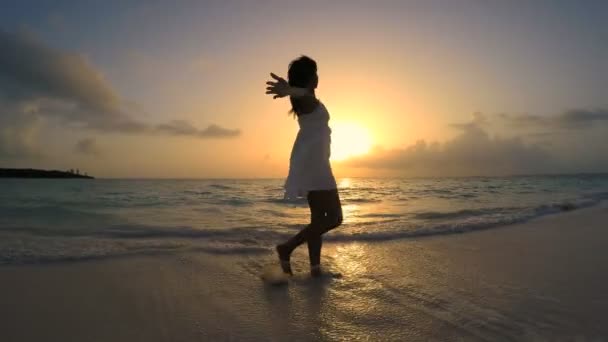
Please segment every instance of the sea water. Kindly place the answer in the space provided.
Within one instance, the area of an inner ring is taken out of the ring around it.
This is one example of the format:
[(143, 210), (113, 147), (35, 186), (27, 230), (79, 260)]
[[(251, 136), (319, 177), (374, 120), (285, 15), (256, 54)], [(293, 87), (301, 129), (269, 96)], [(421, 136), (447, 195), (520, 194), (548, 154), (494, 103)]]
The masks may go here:
[[(289, 237), (310, 221), (306, 200), (291, 202), (283, 200), (282, 179), (131, 180), (107, 179), (86, 180), (70, 179), (2, 179), (0, 183), (0, 264), (24, 264), (148, 254), (194, 251), (211, 254), (246, 254), (267, 253), (277, 243)], [(373, 178), (344, 178), (338, 180), (345, 220), (342, 226), (328, 234), (326, 241), (362, 241), (372, 243), (458, 233), (499, 227), (545, 215), (594, 205), (608, 198), (608, 175), (572, 175), (568, 176), (525, 176), (498, 178), (377, 179)]]

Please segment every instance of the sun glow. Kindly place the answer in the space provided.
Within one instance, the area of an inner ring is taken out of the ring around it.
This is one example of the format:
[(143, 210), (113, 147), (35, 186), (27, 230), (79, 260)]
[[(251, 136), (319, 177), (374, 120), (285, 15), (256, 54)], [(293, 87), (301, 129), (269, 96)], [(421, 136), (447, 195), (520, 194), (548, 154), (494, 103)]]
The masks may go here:
[(331, 142), (331, 160), (340, 161), (351, 157), (361, 155), (367, 153), (371, 149), (372, 143), (370, 136), (367, 130), (356, 123), (344, 122), (339, 122), (331, 125), (332, 131)]

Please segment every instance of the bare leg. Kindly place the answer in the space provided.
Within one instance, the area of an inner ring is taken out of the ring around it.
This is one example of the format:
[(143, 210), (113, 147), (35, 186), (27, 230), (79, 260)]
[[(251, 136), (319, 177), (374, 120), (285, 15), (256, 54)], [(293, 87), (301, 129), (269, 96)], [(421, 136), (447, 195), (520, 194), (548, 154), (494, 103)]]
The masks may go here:
[(294, 236), (284, 243), (277, 246), (277, 250), (282, 260), (288, 260), (292, 252), (299, 246), (305, 242), (312, 240), (319, 239), (321, 234), (323, 233), (323, 228), (320, 224), (316, 223), (311, 223), (304, 228)]
[(310, 263), (310, 268), (311, 276), (315, 277), (319, 277), (321, 273), (320, 261), (322, 245), (322, 235), (334, 228), (342, 224), (342, 211), (339, 196), (336, 189), (335, 193), (332, 191), (328, 192), (324, 199), (325, 216), (322, 217), (323, 223), (321, 227), (320, 234), (316, 237), (311, 237), (308, 241), (308, 247)]
[[(312, 224), (312, 223), (308, 225), (293, 237), (286, 242), (282, 244), (277, 245), (276, 249), (280, 260), (282, 269), (285, 273), (292, 274), (290, 263), (290, 257), (293, 251), (296, 248), (305, 242), (313, 240), (313, 244), (319, 247), (318, 248), (319, 259), (320, 257), (320, 244), (321, 226), (317, 224)], [(316, 245), (315, 239), (320, 243)], [(310, 246), (309, 249), (310, 252)]]
[(280, 264), (282, 269), (284, 273), (291, 274), (289, 275), (293, 274), (290, 263), (290, 258), (291, 252), (289, 248), (284, 244), (281, 244), (276, 246), (276, 250), (279, 257)]
[(322, 243), (321, 235), (326, 232), (340, 225), (342, 221), (342, 213), (337, 192), (329, 191), (311, 191), (308, 196), (308, 200), (311, 212), (311, 223), (286, 242), (277, 246), (276, 249), (284, 272), (292, 274), (290, 263), (290, 256), (294, 249), (305, 242), (307, 242), (311, 267), (311, 272), (314, 275), (320, 271), (320, 258)]
[(311, 271), (312, 276), (320, 276), (320, 260), (322, 244), (322, 235), (310, 238), (307, 242)]

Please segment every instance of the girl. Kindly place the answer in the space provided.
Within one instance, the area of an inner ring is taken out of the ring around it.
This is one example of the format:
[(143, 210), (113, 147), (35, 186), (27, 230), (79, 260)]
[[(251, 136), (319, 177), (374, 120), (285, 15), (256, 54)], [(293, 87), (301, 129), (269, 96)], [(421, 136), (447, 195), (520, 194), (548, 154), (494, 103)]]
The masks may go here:
[(289, 173), (284, 186), (286, 199), (293, 199), (299, 197), (306, 197), (310, 208), (311, 216), (311, 222), (297, 234), (284, 243), (277, 245), (276, 249), (283, 271), (291, 275), (290, 256), (294, 249), (305, 242), (307, 243), (312, 277), (321, 275), (320, 258), (323, 234), (336, 227), (342, 223), (342, 210), (335, 179), (332, 172), (329, 159), (330, 155), (330, 137), (331, 131), (328, 125), (329, 114), (326, 108), (315, 96), (315, 90), (318, 84), (317, 67), (316, 62), (307, 56), (303, 56), (289, 63), (288, 76), (288, 82), (271, 72), (271, 76), (275, 81), (268, 81), (266, 94), (273, 95), (273, 99), (289, 96), (292, 107), (291, 112), (298, 118), (299, 130), (291, 153)]

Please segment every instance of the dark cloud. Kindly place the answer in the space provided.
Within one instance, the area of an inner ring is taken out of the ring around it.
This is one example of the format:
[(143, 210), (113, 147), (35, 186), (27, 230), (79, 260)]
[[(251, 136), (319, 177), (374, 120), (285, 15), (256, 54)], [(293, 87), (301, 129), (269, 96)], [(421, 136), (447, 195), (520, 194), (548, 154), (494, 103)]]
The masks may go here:
[(559, 124), (566, 127), (581, 127), (598, 122), (608, 122), (608, 110), (604, 109), (589, 110), (579, 109), (568, 111), (557, 117)]
[(573, 109), (554, 116), (543, 116), (526, 114), (524, 115), (517, 115), (501, 114), (497, 117), (509, 124), (519, 127), (554, 129), (579, 129), (588, 127), (596, 123), (608, 123), (608, 109), (597, 108), (592, 110), (588, 109)]
[(548, 123), (547, 118), (535, 115), (526, 114), (516, 115), (503, 113), (498, 115), (498, 118), (507, 123), (518, 128), (527, 127), (533, 127), (545, 125)]
[[(30, 34), (22, 32), (16, 34), (0, 31), (0, 84), (2, 88), (2, 92), (9, 100), (23, 102), (36, 102), (38, 106), (50, 105), (50, 114), (65, 115), (65, 119), (83, 123), (93, 127), (103, 123), (128, 122), (133, 121), (121, 111), (121, 102), (119, 98), (103, 77), (86, 58), (80, 55), (68, 53), (50, 47)], [(55, 110), (59, 105), (63, 105), (60, 111)]]
[(488, 122), (486, 115), (480, 112), (474, 112), (472, 115), (472, 119), (470, 122), (464, 123), (455, 123), (448, 125), (453, 128), (466, 130), (471, 128), (480, 127), (484, 125)]
[(197, 135), (201, 137), (232, 137), (237, 136), (241, 134), (240, 130), (236, 129), (227, 129), (214, 124), (212, 124), (203, 130), (199, 131)]
[(168, 123), (160, 124), (155, 128), (159, 131), (174, 135), (196, 136), (202, 138), (213, 138), (234, 137), (240, 135), (240, 130), (233, 130), (224, 128), (217, 125), (210, 125), (204, 129), (198, 129), (188, 122), (181, 120), (174, 120)]
[[(82, 55), (66, 52), (49, 46), (31, 34), (25, 32), (11, 33), (0, 30), (0, 100), (3, 130), (1, 153), (5, 155), (25, 151), (25, 147), (34, 140), (30, 137), (33, 128), (24, 123), (32, 124), (34, 117), (52, 119), (68, 127), (89, 129), (104, 132), (115, 132), (129, 134), (150, 134), (163, 133), (204, 138), (233, 137), (238, 135), (240, 131), (227, 129), (212, 124), (205, 129), (198, 129), (186, 121), (175, 121), (158, 125), (148, 123), (135, 119), (126, 104), (90, 61)], [(7, 133), (7, 129), (13, 129), (13, 132)], [(29, 116), (28, 122), (23, 116)]]
[(93, 138), (85, 138), (78, 141), (75, 146), (75, 151), (82, 154), (94, 156), (98, 156), (102, 153), (100, 149), (97, 145), (96, 140)]
[(38, 133), (41, 125), (41, 118), (35, 115), (32, 115), (26, 112), (19, 116), (11, 115), (11, 111), (7, 111), (0, 101), (0, 160), (9, 160), (27, 157), (37, 157), (41, 156), (41, 152), (38, 147), (37, 140)]

